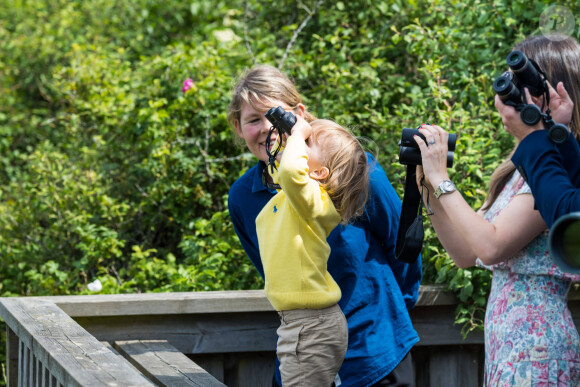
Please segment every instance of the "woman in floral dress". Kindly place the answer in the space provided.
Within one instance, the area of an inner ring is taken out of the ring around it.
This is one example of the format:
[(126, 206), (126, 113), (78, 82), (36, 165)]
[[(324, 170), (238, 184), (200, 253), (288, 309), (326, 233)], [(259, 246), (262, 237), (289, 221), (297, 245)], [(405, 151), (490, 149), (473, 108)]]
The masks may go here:
[[(448, 134), (438, 126), (424, 126), (420, 129), (426, 140), (416, 139), (422, 154), (422, 167), (418, 165), (418, 182), (423, 175), (430, 192), (423, 199), (433, 208), (432, 223), (442, 244), (459, 267), (468, 267), (478, 264), (493, 271), (492, 289), (488, 300), (485, 323), (485, 386), (580, 386), (580, 339), (567, 306), (567, 295), (573, 281), (580, 281), (580, 276), (562, 272), (554, 263), (548, 248), (548, 232), (546, 224), (534, 206), (534, 200), (528, 185), (509, 159), (496, 169), (491, 178), (489, 192), (485, 205), (477, 212), (473, 211), (449, 179), (446, 166)], [(550, 87), (550, 106), (554, 120), (567, 125), (579, 140), (580, 136), (580, 46), (574, 38), (556, 39), (542, 36), (529, 38), (515, 47), (540, 66), (551, 85), (557, 85), (556, 89)], [(562, 107), (566, 99), (575, 102), (572, 114)], [(533, 97), (533, 102), (542, 107), (541, 101)]]
[[(548, 247), (548, 230), (545, 230), (523, 249), (507, 261), (487, 267), (493, 271), (492, 289), (488, 301), (485, 323), (486, 335), (486, 362), (485, 385), (498, 386), (522, 386), (526, 385), (549, 386), (576, 386), (580, 384), (580, 341), (567, 306), (567, 295), (572, 281), (580, 281), (580, 276), (564, 273), (555, 266), (551, 258)], [(484, 219), (492, 223), (516, 195), (532, 193), (517, 170), (488, 211), (484, 214)], [(477, 264), (484, 265), (479, 259)]]

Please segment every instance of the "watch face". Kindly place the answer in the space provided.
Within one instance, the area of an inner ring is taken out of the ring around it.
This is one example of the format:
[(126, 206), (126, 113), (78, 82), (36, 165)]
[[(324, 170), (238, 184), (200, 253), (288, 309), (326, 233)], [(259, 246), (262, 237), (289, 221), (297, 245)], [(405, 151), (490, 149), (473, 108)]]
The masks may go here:
[(438, 198), (443, 194), (452, 192), (456, 190), (456, 188), (454, 184), (449, 180), (443, 180), (439, 185), (435, 191), (435, 197)]

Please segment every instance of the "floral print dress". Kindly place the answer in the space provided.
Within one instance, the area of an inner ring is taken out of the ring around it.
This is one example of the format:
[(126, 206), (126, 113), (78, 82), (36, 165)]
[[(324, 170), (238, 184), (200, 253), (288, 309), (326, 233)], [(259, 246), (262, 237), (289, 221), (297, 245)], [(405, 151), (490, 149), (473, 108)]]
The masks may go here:
[[(492, 286), (487, 305), (485, 321), (485, 365), (484, 386), (551, 386), (580, 386), (580, 339), (567, 306), (567, 294), (573, 281), (580, 281), (580, 276), (562, 272), (554, 263), (550, 255), (548, 245), (548, 230), (546, 230), (513, 257), (505, 262), (490, 266), (484, 266), (478, 258), (478, 264), (493, 271)], [(517, 194), (531, 194), (530, 189), (516, 170), (512, 177), (489, 210), (485, 213), (484, 218), (491, 223)]]

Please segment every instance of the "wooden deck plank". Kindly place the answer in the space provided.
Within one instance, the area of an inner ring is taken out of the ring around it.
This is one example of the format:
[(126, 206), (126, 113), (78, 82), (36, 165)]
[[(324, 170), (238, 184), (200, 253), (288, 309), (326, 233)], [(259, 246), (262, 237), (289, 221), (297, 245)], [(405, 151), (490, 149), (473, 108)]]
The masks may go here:
[[(77, 321), (99, 340), (112, 342), (123, 340), (150, 340), (161, 339), (166, 340), (182, 352), (187, 354), (206, 353), (227, 353), (257, 351), (271, 351), (275, 349), (277, 339), (276, 330), (279, 326), (279, 316), (274, 312), (267, 313), (246, 313), (158, 316), (129, 316), (90, 318), (77, 318)], [(111, 326), (116, 327), (112, 331)]]
[[(224, 353), (274, 351), (277, 339), (276, 330), (279, 325), (279, 318), (274, 311), (257, 313), (234, 313), (226, 315), (221, 313), (194, 315), (196, 314), (161, 316), (156, 315), (80, 318), (75, 319), (92, 334), (100, 340), (112, 342), (117, 340), (156, 339), (167, 340), (182, 352), (187, 354), (212, 353)], [(483, 332), (472, 332), (464, 339), (459, 325), (454, 325), (454, 314), (455, 306), (449, 305), (435, 308), (418, 306), (411, 313), (413, 324), (419, 335), (420, 339), (417, 346), (436, 345), (483, 344)], [(112, 325), (115, 329), (111, 330)]]
[(420, 340), (415, 346), (451, 345), (474, 344), (484, 344), (484, 336), (482, 331), (476, 331), (469, 333), (465, 339), (463, 337), (461, 333), (461, 326), (454, 324), (455, 306), (451, 305), (445, 306), (429, 307), (418, 306), (410, 312), (411, 319), (413, 323), (413, 326), (419, 335)]
[(219, 381), (174, 347), (164, 340), (135, 340), (131, 341), (115, 341), (114, 348), (150, 379), (160, 386), (185, 387), (225, 387), (225, 385)]

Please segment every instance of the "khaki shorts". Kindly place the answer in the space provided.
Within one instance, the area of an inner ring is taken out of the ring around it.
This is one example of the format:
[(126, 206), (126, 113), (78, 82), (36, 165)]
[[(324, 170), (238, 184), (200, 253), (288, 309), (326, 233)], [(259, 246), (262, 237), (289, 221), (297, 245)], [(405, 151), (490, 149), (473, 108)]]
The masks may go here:
[(302, 386), (331, 387), (346, 354), (348, 343), (348, 329), (346, 319), (342, 311), (338, 305), (323, 309), (301, 309), (278, 312), (282, 323), (278, 329), (277, 355), (280, 362), (280, 370), (282, 381), (282, 387)]

